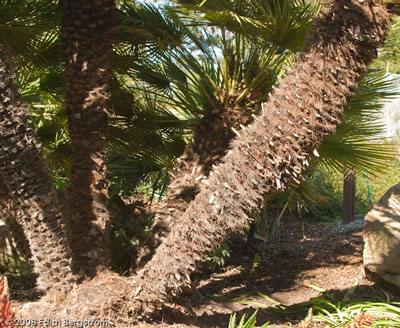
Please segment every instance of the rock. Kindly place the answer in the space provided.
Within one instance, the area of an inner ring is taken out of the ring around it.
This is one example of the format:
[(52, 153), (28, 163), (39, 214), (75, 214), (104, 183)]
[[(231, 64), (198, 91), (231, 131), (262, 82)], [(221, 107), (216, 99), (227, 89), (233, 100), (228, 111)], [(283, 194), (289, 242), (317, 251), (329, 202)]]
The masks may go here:
[(379, 201), (368, 213), (365, 218), (364, 237), (365, 243), (363, 257), (365, 270), (371, 279), (379, 282), (381, 280), (394, 286), (400, 289), (400, 183), (389, 189)]
[(357, 219), (349, 223), (343, 224), (343, 222), (341, 220), (338, 224), (336, 228), (332, 230), (332, 234), (337, 234), (337, 233), (341, 234), (345, 234), (351, 232), (361, 231), (364, 227), (364, 217), (357, 217), (356, 215)]

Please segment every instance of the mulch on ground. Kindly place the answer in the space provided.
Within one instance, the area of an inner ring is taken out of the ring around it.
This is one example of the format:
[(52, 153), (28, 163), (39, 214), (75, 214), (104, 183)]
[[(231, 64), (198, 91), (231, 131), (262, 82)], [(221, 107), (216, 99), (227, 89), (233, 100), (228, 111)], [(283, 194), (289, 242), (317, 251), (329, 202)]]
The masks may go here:
[[(233, 236), (229, 242), (231, 253), (224, 266), (212, 273), (208, 272), (197, 273), (193, 278), (195, 288), (166, 307), (157, 322), (139, 325), (139, 327), (227, 327), (230, 316), (235, 312), (239, 318), (246, 313), (248, 318), (255, 310), (254, 304), (243, 304), (243, 301), (259, 303), (265, 306), (274, 306), (278, 303), (288, 306), (295, 306), (317, 296), (333, 297), (340, 300), (350, 288), (357, 286), (351, 298), (371, 301), (379, 298), (385, 300), (396, 300), (395, 296), (365, 278), (362, 263), (362, 225), (354, 225), (349, 229), (338, 229), (334, 224), (315, 222), (302, 223), (290, 220), (281, 224), (279, 236), (265, 243), (257, 240), (251, 250), (247, 249), (245, 235)], [(260, 325), (268, 321), (278, 327), (282, 327), (299, 323), (305, 316), (306, 306), (302, 312), (291, 314), (282, 314), (266, 309), (260, 308), (256, 320)], [(21, 281), (10, 279), (10, 290), (15, 304), (19, 307), (25, 305), (22, 301)], [(120, 278), (104, 275), (104, 282), (114, 280), (112, 293), (123, 295), (123, 290), (117, 290)], [(90, 284), (102, 285), (101, 276), (94, 283), (88, 282), (87, 290), (93, 292), (97, 288), (92, 288)], [(241, 302), (228, 302), (236, 298), (241, 298)], [(29, 299), (33, 293), (27, 292)], [(257, 256), (260, 261), (255, 263)], [(45, 312), (45, 306), (40, 310)]]

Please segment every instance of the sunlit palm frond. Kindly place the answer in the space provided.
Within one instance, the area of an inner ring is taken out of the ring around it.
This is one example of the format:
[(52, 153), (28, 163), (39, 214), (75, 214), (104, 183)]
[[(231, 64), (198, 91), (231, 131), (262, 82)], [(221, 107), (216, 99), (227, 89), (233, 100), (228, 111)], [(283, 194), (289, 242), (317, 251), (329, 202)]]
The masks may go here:
[[(198, 1), (184, 1), (175, 1), (180, 4), (175, 10), (179, 10), (189, 24), (215, 25), (224, 27), (232, 31), (246, 34), (249, 37), (258, 37), (279, 47), (295, 51), (299, 50), (302, 46), (306, 36), (306, 32), (312, 22), (313, 18), (319, 11), (321, 7), (318, 2), (314, 1), (267, 0), (243, 1), (233, 1), (229, 0), (223, 1), (212, 0)], [(203, 13), (201, 22), (198, 19), (199, 12)]]
[(14, 62), (20, 63), (20, 59), (25, 63), (30, 61), (32, 57), (36, 55), (35, 46), (36, 40), (41, 34), (56, 28), (58, 19), (57, 1), (31, 0), (5, 0), (0, 2), (0, 42)]
[(170, 18), (166, 13), (150, 3), (137, 3), (130, 1), (124, 1), (120, 4), (117, 17), (118, 23), (114, 31), (114, 38), (119, 42), (128, 42), (133, 45), (145, 44), (150, 41), (157, 44), (164, 49), (180, 46), (183, 44), (186, 37), (186, 29), (181, 22)]
[(346, 167), (351, 168), (361, 173), (365, 171), (371, 174), (375, 172), (384, 170), (388, 162), (393, 161), (397, 153), (397, 149), (396, 145), (384, 139), (384, 131), (385, 127), (380, 114), (385, 103), (396, 95), (398, 91), (396, 84), (392, 81), (385, 78), (385, 75), (381, 72), (372, 72), (366, 76), (361, 84), (357, 94), (346, 108), (342, 122), (337, 128), (335, 133), (326, 137), (319, 150), (321, 156), (319, 160), (320, 164), (326, 167), (334, 168), (338, 171), (343, 172)]
[(345, 170), (351, 168), (361, 175), (365, 173), (373, 175), (386, 169), (388, 165), (394, 161), (397, 154), (398, 145), (386, 140), (383, 133), (385, 128), (381, 118), (381, 111), (385, 103), (397, 95), (398, 90), (394, 81), (387, 79), (382, 72), (369, 72), (361, 83), (358, 91), (346, 108), (342, 121), (337, 128), (335, 133), (327, 136), (318, 150), (319, 157), (314, 157), (309, 170), (304, 175), (306, 180), (301, 180), (300, 184), (289, 188), (283, 194), (279, 195), (280, 199), (286, 201), (293, 209), (298, 205), (307, 209), (328, 202), (325, 196), (315, 189), (320, 188), (312, 181), (312, 173), (320, 167), (325, 170), (337, 172), (341, 177)]

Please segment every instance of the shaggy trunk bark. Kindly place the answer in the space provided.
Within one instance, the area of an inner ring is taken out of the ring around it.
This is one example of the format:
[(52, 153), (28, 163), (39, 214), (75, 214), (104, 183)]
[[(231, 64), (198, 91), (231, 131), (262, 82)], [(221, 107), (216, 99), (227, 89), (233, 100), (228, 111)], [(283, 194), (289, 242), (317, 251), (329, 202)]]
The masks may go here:
[(70, 185), (65, 195), (68, 207), (70, 231), (70, 240), (73, 253), (73, 271), (92, 276), (99, 268), (108, 266), (108, 241), (109, 215), (107, 207), (106, 153), (108, 134), (108, 117), (107, 108), (109, 100), (109, 80), (110, 76), (109, 61), (112, 50), (112, 32), (115, 1), (111, 0), (83, 1), (79, 0), (61, 0), (62, 18), (61, 39), (65, 63), (66, 79), (66, 102), (70, 140)]
[(10, 196), (10, 194), (5, 184), (2, 180), (0, 175), (0, 218), (5, 222), (8, 227), (12, 237), (16, 244), (18, 250), (21, 255), (28, 261), (31, 259), (32, 255), (28, 242), (24, 233), (21, 225), (17, 222), (16, 207), (15, 203)]
[(221, 106), (220, 104), (218, 113), (207, 113), (199, 122), (194, 134), (193, 142), (187, 147), (184, 153), (178, 160), (178, 166), (171, 175), (173, 179), (168, 188), (167, 193), (158, 206), (152, 230), (145, 243), (139, 251), (137, 259), (134, 268), (141, 268), (151, 259), (156, 249), (165, 239), (174, 225), (180, 222), (179, 218), (184, 214), (191, 201), (193, 201), (200, 190), (201, 180), (207, 177), (213, 165), (219, 163), (225, 154), (234, 135), (232, 128), (239, 130), (241, 125), (247, 126), (252, 120), (251, 110), (247, 110)]
[(213, 250), (232, 232), (239, 231), (260, 212), (268, 195), (293, 183), (298, 183), (302, 170), (308, 166), (307, 160), (326, 135), (333, 132), (341, 117), (344, 106), (355, 91), (369, 64), (376, 55), (376, 48), (382, 45), (390, 20), (387, 9), (372, 0), (340, 0), (332, 2), (324, 11), (311, 30), (306, 47), (297, 63), (264, 105), (262, 114), (247, 128), (241, 130), (221, 164), (212, 171), (209, 178), (203, 181), (199, 193), (180, 219), (180, 224), (174, 226), (167, 239), (156, 251), (155, 255), (136, 276), (136, 290), (132, 296), (134, 300), (133, 315), (142, 318), (150, 315), (171, 297), (178, 294), (183, 286), (190, 286), (190, 275), (206, 254)]
[(59, 209), (54, 188), (51, 179), (44, 166), (41, 146), (33, 128), (29, 121), (29, 111), (27, 106), (22, 100), (17, 88), (12, 79), (10, 69), (6, 62), (5, 54), (2, 46), (0, 46), (0, 176), (8, 192), (15, 209), (15, 217), (21, 226), (28, 240), (33, 257), (34, 270), (38, 275), (37, 285), (41, 289), (46, 290), (52, 288), (63, 289), (69, 288), (69, 284), (75, 280), (70, 268), (70, 252), (61, 213)]

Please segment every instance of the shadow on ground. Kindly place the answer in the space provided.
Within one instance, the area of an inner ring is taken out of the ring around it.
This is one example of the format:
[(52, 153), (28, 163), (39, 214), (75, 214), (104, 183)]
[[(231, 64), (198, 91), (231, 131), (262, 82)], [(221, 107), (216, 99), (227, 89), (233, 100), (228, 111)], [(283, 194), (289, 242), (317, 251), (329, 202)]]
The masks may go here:
[[(272, 307), (279, 303), (287, 309), (286, 313), (279, 313), (270, 309), (258, 309), (257, 323), (261, 324), (268, 321), (278, 327), (288, 322), (294, 324), (305, 318), (310, 304), (304, 304), (312, 298), (321, 297), (343, 300), (344, 295), (351, 296), (352, 300), (363, 300), (367, 301), (378, 300), (393, 301), (399, 298), (365, 278), (362, 263), (363, 238), (360, 230), (340, 234), (332, 225), (321, 223), (309, 223), (304, 228), (298, 223), (285, 223), (281, 228), (281, 237), (269, 243), (264, 252), (262, 243), (256, 244), (254, 252), (248, 252), (243, 235), (231, 238), (231, 256), (224, 267), (207, 277), (198, 273), (193, 277), (198, 285), (195, 295), (188, 295), (176, 301), (175, 308), (167, 310), (163, 315), (163, 321), (170, 324), (180, 324), (198, 327), (227, 327), (231, 314), (236, 313), (238, 318), (245, 314), (249, 317), (255, 311), (256, 303)], [(263, 261), (254, 269), (254, 253), (259, 254)]]

